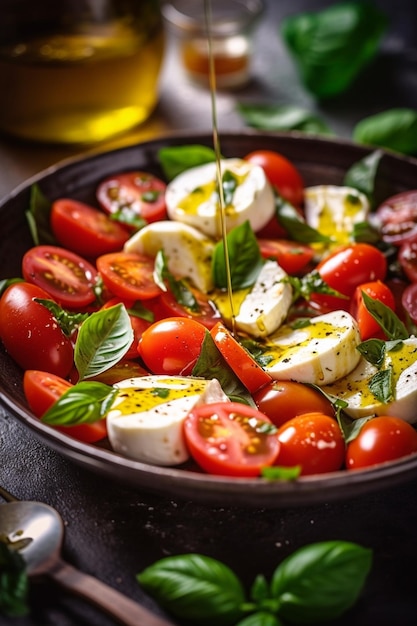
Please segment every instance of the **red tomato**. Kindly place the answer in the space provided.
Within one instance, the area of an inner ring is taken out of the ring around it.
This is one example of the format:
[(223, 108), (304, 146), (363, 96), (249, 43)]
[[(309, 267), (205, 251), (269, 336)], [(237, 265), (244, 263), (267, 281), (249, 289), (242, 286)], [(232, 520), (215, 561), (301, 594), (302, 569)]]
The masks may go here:
[(405, 311), (410, 318), (413, 323), (417, 325), (417, 283), (413, 283), (406, 287), (402, 295), (402, 305)]
[(42, 289), (29, 283), (19, 282), (9, 286), (3, 294), (0, 300), (0, 337), (6, 349), (12, 358), (24, 369), (42, 369), (60, 376), (65, 377), (69, 374), (73, 363), (73, 347), (69, 338), (65, 336), (55, 318), (46, 307), (35, 301), (35, 298), (50, 300), (50, 296)]
[(417, 190), (410, 190), (394, 195), (383, 202), (376, 211), (376, 216), (380, 223), (381, 235), (382, 239), (388, 243), (398, 246), (407, 241), (411, 241), (417, 239)]
[(311, 247), (305, 244), (301, 244), (296, 242), (282, 239), (271, 239), (259, 238), (258, 241), (262, 257), (266, 259), (271, 258), (275, 259), (285, 272), (291, 275), (297, 274), (304, 270), (313, 258), (315, 253)]
[(412, 425), (399, 418), (390, 416), (378, 416), (367, 421), (361, 429), (357, 437), (348, 444), (346, 452), (346, 469), (351, 470), (365, 468), (389, 461), (393, 461), (417, 452), (417, 432)]
[(287, 467), (301, 466), (301, 475), (320, 474), (340, 470), (343, 464), (345, 455), (345, 444), (342, 432), (336, 420), (320, 412), (312, 412), (300, 415), (283, 424), (279, 429), (277, 435), (280, 444), (280, 450), (275, 465)]
[(357, 243), (335, 251), (321, 261), (316, 268), (322, 279), (332, 288), (348, 298), (344, 299), (331, 295), (313, 293), (310, 300), (320, 307), (321, 311), (330, 311), (338, 309), (349, 310), (351, 297), (357, 286), (371, 281), (384, 280), (387, 270), (387, 262), (384, 254), (372, 245), (364, 243)]
[(417, 282), (417, 235), (415, 241), (406, 242), (402, 244), (398, 252), (398, 260), (405, 274), (411, 282)]
[(195, 364), (200, 354), (202, 345), (207, 329), (197, 321), (182, 317), (170, 317), (156, 322), (143, 332), (138, 344), (138, 351), (145, 364), (153, 374), (182, 375), (190, 375)]
[(184, 432), (187, 445), (192, 456), (199, 466), (207, 472), (212, 474), (228, 476), (251, 477), (259, 476), (262, 468), (273, 464), (278, 454), (279, 444), (275, 434), (264, 430), (265, 425), (270, 423), (267, 417), (252, 407), (236, 402), (225, 402), (212, 404), (202, 405), (191, 410), (184, 421)]
[(42, 288), (63, 307), (73, 308), (82, 308), (92, 303), (96, 298), (94, 289), (97, 279), (97, 271), (91, 264), (78, 255), (63, 248), (46, 245), (39, 245), (28, 250), (23, 257), (22, 264), (22, 272), (25, 280)]
[(374, 281), (360, 285), (356, 288), (350, 303), (350, 313), (357, 321), (362, 341), (372, 338), (377, 338), (386, 339), (385, 335), (378, 323), (368, 311), (364, 303), (362, 293), (364, 292), (373, 299), (381, 302), (394, 311), (396, 306), (395, 298), (388, 286), (380, 281)]
[(171, 291), (162, 292), (157, 301), (154, 302), (151, 307), (157, 320), (167, 317), (185, 317), (196, 320), (210, 330), (221, 319), (221, 315), (212, 301), (202, 292), (194, 288), (190, 288), (197, 302), (198, 310), (191, 309), (179, 303)]
[(129, 237), (129, 232), (119, 223), (111, 219), (104, 213), (86, 204), (72, 199), (62, 198), (52, 203), (51, 216), (51, 227), (56, 238), (62, 246), (86, 258), (94, 258), (98, 256), (120, 250)]
[(282, 155), (276, 152), (267, 150), (257, 150), (246, 155), (245, 160), (261, 166), (264, 170), (269, 181), (276, 189), (280, 195), (294, 206), (301, 206), (304, 199), (304, 183), (301, 175), (295, 165)]
[(240, 343), (235, 339), (230, 331), (226, 328), (222, 322), (218, 322), (212, 329), (210, 333), (218, 349), (229, 366), (247, 389), (253, 393), (273, 380), (270, 375), (265, 371), (260, 366)]
[(123, 300), (139, 300), (153, 298), (162, 292), (155, 282), (153, 277), (154, 265), (154, 259), (145, 255), (133, 253), (116, 252), (98, 257), (96, 261), (97, 268), (107, 289)]
[[(43, 371), (33, 370), (28, 370), (24, 372), (23, 383), (24, 393), (29, 406), (36, 417), (41, 418), (61, 396), (66, 391), (74, 385), (60, 377)], [(83, 424), (72, 426), (52, 427), (57, 430), (87, 443), (93, 443), (104, 439), (107, 435), (106, 421), (104, 419), (91, 424)]]
[(302, 383), (289, 381), (276, 381), (274, 380), (256, 392), (253, 397), (258, 409), (263, 413), (278, 427), (282, 426), (286, 422), (299, 415), (312, 412), (319, 412), (334, 418), (335, 413), (334, 409), (330, 401), (322, 394), (311, 387)]
[(97, 188), (97, 198), (100, 204), (105, 211), (112, 214), (123, 213), (123, 220), (128, 224), (132, 217), (143, 218), (147, 223), (167, 219), (165, 200), (166, 183), (152, 174), (139, 171), (132, 171), (111, 176), (102, 181)]

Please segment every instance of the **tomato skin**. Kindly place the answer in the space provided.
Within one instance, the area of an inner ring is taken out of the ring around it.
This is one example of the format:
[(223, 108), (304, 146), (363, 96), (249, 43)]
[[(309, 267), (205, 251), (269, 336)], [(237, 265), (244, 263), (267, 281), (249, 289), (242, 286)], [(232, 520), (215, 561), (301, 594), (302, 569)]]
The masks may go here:
[(142, 218), (148, 223), (167, 219), (165, 197), (166, 183), (150, 173), (138, 171), (132, 171), (111, 176), (102, 181), (99, 185), (96, 193), (97, 199), (104, 210), (109, 213), (124, 212), (127, 218), (131, 215)]
[(72, 368), (73, 360), (73, 347), (69, 338), (65, 336), (53, 315), (42, 304), (35, 302), (35, 298), (51, 300), (50, 295), (37, 286), (29, 283), (21, 282), (10, 285), (3, 294), (0, 300), (0, 337), (8, 353), (23, 369), (36, 369), (45, 370), (62, 377), (66, 377)]
[(259, 389), (273, 380), (270, 375), (260, 367), (253, 358), (233, 336), (231, 332), (226, 328), (222, 322), (219, 322), (211, 329), (210, 333), (216, 346), (227, 363), (250, 393), (254, 393)]
[(162, 292), (153, 279), (154, 263), (154, 259), (145, 255), (133, 253), (116, 252), (97, 257), (96, 264), (99, 272), (107, 289), (122, 300), (138, 300), (154, 298)]
[[(45, 372), (37, 370), (26, 370), (23, 379), (23, 388), (26, 399), (31, 410), (40, 419), (53, 405), (61, 396), (65, 392), (73, 386), (70, 382), (58, 376)], [(101, 440), (107, 436), (106, 420), (104, 419), (92, 424), (82, 424), (73, 426), (51, 427), (76, 439), (88, 443), (94, 443)]]
[(78, 255), (68, 250), (56, 246), (40, 245), (28, 250), (22, 258), (22, 270), (23, 276), (27, 282), (35, 284), (46, 292), (63, 307), (74, 309), (84, 307), (94, 302), (95, 298), (94, 286), (97, 280), (97, 272), (94, 266)]
[(337, 422), (334, 418), (319, 412), (310, 412), (298, 416), (284, 423), (278, 430), (277, 437), (280, 443), (280, 450), (275, 465), (289, 467), (300, 465), (301, 469), (300, 474), (305, 475), (321, 474), (338, 470), (342, 468), (345, 456), (345, 444), (343, 435)]
[(381, 239), (386, 242), (396, 246), (400, 246), (407, 241), (412, 241), (417, 239), (417, 190), (411, 190), (399, 193), (385, 200), (377, 209), (375, 213), (376, 217), (380, 224)]
[(274, 380), (252, 395), (258, 409), (268, 417), (275, 426), (280, 427), (285, 423), (297, 416), (305, 413), (316, 412), (324, 413), (330, 417), (334, 417), (335, 413), (334, 409), (331, 403), (324, 395), (305, 384), (291, 381), (278, 381)]
[(351, 297), (358, 285), (379, 280), (383, 281), (387, 272), (387, 262), (384, 254), (372, 245), (364, 243), (356, 243), (335, 251), (321, 261), (316, 268), (322, 279), (332, 288), (347, 297), (346, 299), (331, 295), (314, 293), (311, 296), (311, 301), (320, 307), (323, 312), (341, 309), (349, 311)]
[(130, 236), (129, 231), (119, 223), (109, 218), (108, 215), (99, 210), (84, 203), (68, 198), (61, 198), (52, 203), (50, 220), (53, 233), (61, 246), (86, 258), (96, 258), (107, 253), (119, 251)]
[(416, 236), (416, 240), (403, 243), (400, 248), (398, 252), (398, 260), (405, 274), (411, 282), (417, 282), (417, 234)]
[(207, 329), (197, 321), (181, 317), (171, 317), (156, 322), (143, 332), (138, 344), (138, 352), (146, 367), (154, 374), (179, 375), (190, 375), (195, 364), (200, 354), (202, 345)]
[(417, 325), (417, 283), (412, 283), (405, 288), (402, 295), (402, 305), (407, 314), (410, 318), (413, 323)]
[(275, 434), (268, 434), (259, 432), (259, 425), (269, 423), (269, 419), (260, 412), (253, 408), (237, 402), (225, 402), (213, 404), (202, 405), (191, 410), (184, 421), (184, 435), (191, 455), (201, 468), (211, 474), (227, 476), (252, 477), (259, 476), (262, 468), (273, 464), (279, 450), (279, 444)]
[(291, 275), (298, 274), (307, 267), (314, 257), (315, 252), (310, 246), (289, 240), (281, 239), (271, 239), (259, 238), (258, 241), (262, 257), (266, 259), (271, 258), (275, 259), (285, 272)]
[(215, 324), (222, 319), (220, 313), (215, 306), (204, 293), (194, 288), (190, 288), (196, 299), (199, 309), (198, 311), (194, 311), (180, 304), (170, 290), (161, 293), (157, 301), (150, 306), (155, 315), (155, 319), (159, 320), (168, 317), (185, 317), (197, 321), (205, 326), (209, 331)]
[(379, 416), (371, 419), (364, 424), (356, 438), (347, 444), (346, 457), (346, 470), (352, 470), (361, 469), (402, 458), (417, 452), (417, 432), (412, 425), (399, 418), (391, 416)]
[(371, 338), (388, 339), (380, 326), (368, 311), (364, 303), (362, 293), (364, 292), (372, 298), (381, 302), (395, 312), (396, 304), (394, 295), (387, 285), (378, 280), (360, 285), (355, 289), (350, 306), (350, 313), (357, 321), (362, 342)]
[(293, 163), (281, 154), (270, 150), (256, 150), (246, 155), (244, 158), (251, 163), (259, 165), (264, 169), (266, 176), (271, 184), (278, 192), (282, 197), (296, 207), (302, 205), (304, 198), (304, 183), (300, 173)]

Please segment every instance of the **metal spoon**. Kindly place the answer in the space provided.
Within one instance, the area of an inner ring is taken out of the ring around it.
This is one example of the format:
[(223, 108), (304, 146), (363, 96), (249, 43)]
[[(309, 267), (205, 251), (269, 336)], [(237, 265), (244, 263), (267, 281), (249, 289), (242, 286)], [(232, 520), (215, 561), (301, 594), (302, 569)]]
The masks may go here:
[(64, 535), (64, 524), (58, 512), (53, 508), (43, 503), (32, 501), (20, 501), (0, 487), (0, 495), (8, 502), (0, 505), (0, 538), (6, 541), (17, 549), (26, 562), (28, 576), (47, 575), (66, 590), (72, 592), (93, 604), (126, 626), (173, 626), (171, 622), (157, 616), (106, 584), (78, 570), (61, 558), (61, 551)]

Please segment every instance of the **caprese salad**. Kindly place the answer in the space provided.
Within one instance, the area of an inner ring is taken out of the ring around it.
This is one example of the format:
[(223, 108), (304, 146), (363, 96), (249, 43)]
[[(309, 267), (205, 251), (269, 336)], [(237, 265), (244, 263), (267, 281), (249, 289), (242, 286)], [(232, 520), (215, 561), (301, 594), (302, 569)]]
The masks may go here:
[(161, 149), (160, 157), (167, 181), (145, 171), (122, 172), (98, 182), (95, 206), (65, 196), (49, 202), (34, 185), (30, 218), (35, 245), (23, 255), (21, 276), (3, 280), (0, 302), (0, 337), (4, 348), (23, 370), (23, 389), (31, 411), (49, 425), (85, 442), (96, 443), (105, 440), (116, 453), (149, 464), (196, 468), (216, 475), (286, 479), (341, 470), (357, 470), (417, 453), (417, 338), (414, 333), (417, 322), (417, 190), (394, 195), (375, 208), (369, 186), (356, 184), (355, 167), (360, 166), (362, 184), (370, 162), (369, 180), (382, 153), (376, 152), (346, 173), (344, 184), (305, 187), (299, 171), (284, 155), (260, 149), (241, 158), (223, 158), (219, 164), (207, 148), (186, 146)]

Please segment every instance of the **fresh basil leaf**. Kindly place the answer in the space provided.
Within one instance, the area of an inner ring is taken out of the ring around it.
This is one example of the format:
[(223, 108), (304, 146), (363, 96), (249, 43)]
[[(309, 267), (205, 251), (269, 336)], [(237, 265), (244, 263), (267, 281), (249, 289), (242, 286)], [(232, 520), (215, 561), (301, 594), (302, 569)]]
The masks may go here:
[(51, 231), (50, 222), (51, 203), (42, 192), (37, 183), (31, 186), (30, 195), (30, 202), (29, 209), (26, 213), (26, 217), (29, 226), (33, 241), (35, 245), (44, 244), (56, 245), (57, 243), (56, 239)]
[(158, 157), (164, 173), (167, 179), (171, 180), (184, 171), (203, 164), (215, 161), (216, 156), (214, 149), (201, 145), (192, 145), (167, 147), (161, 148), (158, 153)]
[(360, 343), (356, 348), (365, 359), (370, 363), (378, 368), (380, 368), (383, 364), (386, 352), (386, 342), (382, 340), (378, 339), (371, 339)]
[(262, 468), (261, 472), (261, 476), (266, 479), (273, 481), (279, 480), (282, 481), (291, 481), (299, 478), (301, 473), (302, 467), (297, 465), (292, 467), (275, 466), (271, 466)]
[(282, 626), (282, 622), (276, 616), (271, 613), (263, 611), (259, 611), (245, 618), (237, 623), (236, 626)]
[(233, 201), (234, 195), (238, 186), (238, 182), (237, 178), (233, 173), (226, 169), (222, 176), (222, 185), (224, 206), (226, 207), (232, 205)]
[(361, 243), (368, 243), (376, 246), (381, 243), (381, 235), (379, 229), (374, 226), (368, 222), (359, 222), (354, 224), (353, 223), (352, 234), (352, 238), (354, 242)]
[(386, 16), (370, 2), (346, 1), (337, 3), (318, 11), (308, 11), (291, 15), (284, 19), (281, 25), (281, 33), (284, 41), (297, 65), (301, 79), (307, 89), (318, 98), (325, 99), (345, 92), (368, 63), (374, 59), (378, 52), (381, 39), (386, 30), (388, 23)]
[(271, 581), (271, 592), (274, 597), (280, 600), (279, 617), (292, 623), (303, 623), (328, 620), (337, 618), (355, 603), (361, 592), (372, 564), (372, 551), (354, 543), (343, 541), (327, 541), (304, 546), (290, 555), (276, 568)]
[(256, 104), (238, 103), (237, 108), (247, 125), (261, 130), (272, 131), (292, 131), (296, 130), (306, 133), (322, 135), (328, 135), (333, 134), (325, 122), (318, 117), (307, 110), (300, 107), (289, 105)]
[(0, 280), (0, 297), (10, 285), (22, 282), (24, 282), (23, 278), (18, 277), (14, 278), (4, 279)]
[[(283, 281), (288, 282), (291, 286), (293, 290), (293, 302), (294, 302), (301, 297), (308, 301), (313, 293), (331, 295), (339, 297), (343, 300), (347, 300), (347, 296), (343, 295), (332, 288), (324, 281), (317, 270), (314, 270), (301, 277), (287, 275)], [(302, 319), (301, 323), (307, 325)]]
[(343, 410), (339, 410), (336, 414), (337, 420), (340, 427), (342, 431), (345, 442), (346, 445), (355, 439), (358, 435), (364, 424), (369, 421), (373, 417), (369, 417), (353, 419), (347, 417)]
[(55, 318), (64, 333), (67, 337), (71, 337), (74, 331), (78, 329), (81, 324), (88, 318), (89, 314), (87, 313), (75, 313), (64, 310), (63, 308), (54, 301), (40, 298), (35, 298), (34, 300), (39, 303), (49, 310)]
[(321, 233), (307, 224), (301, 217), (295, 208), (281, 196), (277, 193), (275, 193), (275, 213), (278, 221), (288, 233), (290, 238), (301, 243), (309, 243), (320, 242), (327, 243), (331, 242), (331, 238)]
[(119, 361), (124, 356), (131, 346), (134, 336), (129, 316), (123, 303), (92, 313), (83, 323), (80, 327), (75, 345), (74, 359), (80, 380), (95, 376), (109, 369)]
[(144, 306), (141, 301), (135, 301), (132, 307), (126, 308), (129, 315), (140, 318), (151, 323), (154, 322), (155, 317), (153, 312)]
[(375, 184), (378, 168), (383, 155), (382, 150), (376, 150), (366, 156), (352, 165), (345, 174), (343, 182), (345, 186), (349, 186), (355, 188), (366, 196), (370, 202), (371, 208), (374, 204), (374, 198)]
[(378, 400), (384, 404), (388, 403), (394, 399), (394, 385), (392, 369), (390, 366), (389, 368), (379, 371), (373, 376), (369, 382), (369, 388), (373, 394), (376, 398)]
[(264, 575), (260, 574), (256, 576), (250, 591), (250, 596), (253, 601), (258, 605), (265, 600), (268, 600), (270, 597), (270, 592), (269, 585)]
[(13, 548), (13, 544), (8, 543), (7, 538), (0, 537), (0, 614), (12, 618), (23, 617), (29, 613), (28, 599), (29, 589), (29, 583), (27, 574), (25, 561), (19, 552)]
[(68, 389), (52, 406), (42, 417), (41, 420), (46, 423), (55, 426), (73, 426), (88, 423), (93, 423), (105, 417), (113, 404), (115, 398), (119, 392), (118, 389), (114, 388), (99, 382), (92, 381), (90, 382), (81, 382)]
[(246, 602), (243, 586), (232, 570), (222, 563), (212, 558), (203, 555), (190, 553), (161, 559), (138, 574), (137, 579), (144, 589), (152, 595), (161, 605), (178, 618), (190, 620), (202, 625), (234, 626), (243, 615), (242, 605)]
[(197, 312), (201, 309), (197, 300), (184, 279), (176, 279), (169, 270), (167, 260), (164, 251), (160, 250), (157, 254), (155, 260), (155, 270), (154, 274), (155, 278), (155, 282), (159, 285), (162, 290), (167, 291), (166, 282), (168, 283), (170, 290), (176, 301), (193, 312)]
[[(263, 261), (258, 243), (248, 220), (243, 223), (234, 228), (228, 233), (226, 245), (229, 262), (231, 285), (234, 290), (250, 287), (255, 283), (258, 275), (263, 265)], [(212, 259), (212, 268), (213, 280), (216, 287), (220, 289), (226, 289), (228, 286), (228, 277), (226, 261), (226, 255), (224, 241), (220, 240), (214, 247)]]
[(417, 154), (417, 110), (408, 108), (393, 108), (365, 118), (358, 122), (353, 131), (353, 139), (359, 143), (378, 146), (398, 152), (406, 154)]
[(116, 211), (110, 213), (109, 218), (114, 221), (132, 227), (136, 231), (140, 230), (147, 225), (147, 221), (139, 215), (127, 205), (122, 207)]
[(369, 296), (365, 291), (362, 291), (362, 298), (366, 308), (371, 315), (377, 322), (390, 340), (399, 340), (409, 338), (409, 333), (406, 327), (393, 310), (382, 302)]

